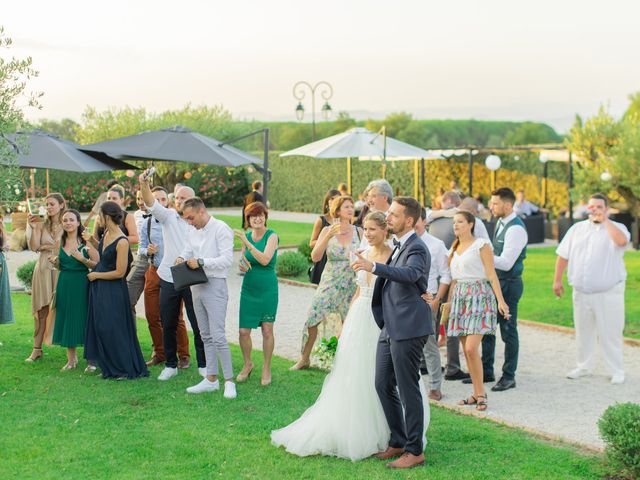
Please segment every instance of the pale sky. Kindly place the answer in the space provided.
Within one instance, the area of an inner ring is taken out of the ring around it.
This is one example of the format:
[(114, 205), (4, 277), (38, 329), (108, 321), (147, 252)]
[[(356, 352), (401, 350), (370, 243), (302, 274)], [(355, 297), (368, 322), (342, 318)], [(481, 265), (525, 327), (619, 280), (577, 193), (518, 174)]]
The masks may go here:
[(465, 118), (546, 121), (562, 132), (569, 127), (575, 114), (590, 115), (603, 103), (616, 115), (625, 109), (628, 94), (640, 90), (640, 0), (542, 0), (525, 2), (514, 0), (325, 0), (317, 2), (299, 0), (165, 1), (22, 1), (3, 5), (0, 23), (15, 43), (9, 53), (19, 57), (30, 55), (41, 75), (29, 85), (44, 92), (42, 111), (27, 113), (28, 118), (79, 118), (87, 104), (97, 108), (141, 106), (153, 111), (182, 108), (185, 104), (222, 104), (238, 118), (293, 120), (296, 101), (292, 95), (293, 84), (299, 80), (330, 82), (335, 87), (331, 103), (335, 111), (346, 111), (357, 118), (378, 117), (394, 111), (408, 111), (418, 118)]

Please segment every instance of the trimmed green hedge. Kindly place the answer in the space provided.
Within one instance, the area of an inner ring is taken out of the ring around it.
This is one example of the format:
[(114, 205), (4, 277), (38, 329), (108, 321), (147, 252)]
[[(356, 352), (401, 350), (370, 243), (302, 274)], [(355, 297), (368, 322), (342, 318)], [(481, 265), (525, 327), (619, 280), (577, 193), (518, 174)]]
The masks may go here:
[[(269, 188), (269, 198), (272, 208), (279, 210), (307, 212), (320, 212), (323, 196), (329, 188), (336, 188), (338, 184), (347, 181), (347, 159), (315, 159), (304, 157), (280, 157), (274, 152), (270, 158), (270, 168), (272, 172), (272, 180)], [(439, 187), (449, 188), (451, 180), (456, 180), (463, 191), (468, 190), (468, 165), (466, 161), (458, 160), (426, 160), (425, 165), (425, 173), (427, 197), (424, 201), (430, 205), (432, 197)], [(524, 174), (518, 171), (501, 168), (497, 173), (497, 186), (506, 185), (515, 190), (524, 189), (529, 200), (540, 205), (542, 201), (542, 165), (529, 162), (526, 169), (531, 171), (539, 165), (540, 173)], [(395, 161), (388, 164), (386, 176), (397, 194), (414, 196), (414, 161)], [(359, 161), (352, 158), (352, 188), (354, 196), (363, 191), (370, 180), (381, 178), (381, 163), (374, 161)], [(556, 213), (566, 208), (568, 202), (566, 183), (560, 178), (562, 172), (556, 168), (554, 176), (560, 180), (548, 179), (547, 206)], [(482, 194), (486, 200), (489, 196), (491, 188), (490, 172), (484, 165), (484, 157), (475, 159), (474, 168), (474, 194)], [(524, 159), (517, 162), (505, 160), (504, 164), (519, 165)], [(252, 177), (259, 178), (255, 173)]]

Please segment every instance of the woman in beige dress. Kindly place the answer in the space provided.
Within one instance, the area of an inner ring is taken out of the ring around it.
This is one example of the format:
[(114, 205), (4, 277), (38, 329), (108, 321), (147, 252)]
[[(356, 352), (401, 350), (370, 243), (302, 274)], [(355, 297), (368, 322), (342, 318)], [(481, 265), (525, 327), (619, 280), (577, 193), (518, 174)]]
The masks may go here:
[(32, 313), (35, 321), (33, 350), (31, 354), (25, 361), (30, 362), (36, 361), (42, 357), (42, 345), (45, 335), (46, 321), (53, 295), (54, 287), (56, 285), (58, 272), (48, 259), (56, 256), (60, 246), (60, 241), (62, 234), (62, 217), (65, 210), (65, 199), (60, 193), (52, 193), (46, 197), (46, 214), (43, 221), (38, 215), (29, 214), (27, 236), (29, 240), (29, 247), (32, 251), (40, 253), (34, 270), (32, 280)]

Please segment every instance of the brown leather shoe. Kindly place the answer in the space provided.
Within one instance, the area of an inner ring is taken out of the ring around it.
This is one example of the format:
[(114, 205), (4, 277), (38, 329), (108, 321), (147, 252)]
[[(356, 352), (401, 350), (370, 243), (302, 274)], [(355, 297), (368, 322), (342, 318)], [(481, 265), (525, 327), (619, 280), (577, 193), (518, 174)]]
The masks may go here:
[(440, 401), (442, 398), (442, 394), (440, 390), (430, 390), (428, 394), (428, 398), (433, 400)]
[(181, 358), (180, 360), (179, 358), (178, 367), (176, 368), (183, 369), (187, 369), (190, 367), (190, 363), (189, 358)]
[(381, 460), (387, 460), (393, 458), (399, 457), (405, 453), (403, 448), (395, 447), (388, 447), (385, 451), (381, 452), (379, 452), (374, 456)]
[(158, 357), (157, 356), (153, 356), (150, 360), (146, 362), (146, 365), (149, 366), (155, 366), (164, 363), (164, 360), (162, 360)]
[(398, 469), (404, 469), (413, 468), (417, 466), (424, 465), (425, 460), (424, 453), (417, 456), (412, 454), (406, 451), (400, 458), (394, 461), (387, 464), (387, 468)]

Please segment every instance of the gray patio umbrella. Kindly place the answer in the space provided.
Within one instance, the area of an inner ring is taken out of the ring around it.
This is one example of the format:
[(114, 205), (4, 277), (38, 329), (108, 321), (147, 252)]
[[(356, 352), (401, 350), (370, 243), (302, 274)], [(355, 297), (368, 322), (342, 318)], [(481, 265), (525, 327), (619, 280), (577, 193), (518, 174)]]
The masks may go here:
[(137, 168), (122, 161), (110, 157), (103, 153), (90, 155), (79, 150), (79, 145), (43, 131), (36, 130), (32, 132), (19, 132), (12, 134), (0, 135), (0, 149), (4, 150), (13, 149), (17, 154), (17, 162), (20, 167), (27, 168), (39, 168), (86, 173), (115, 170), (124, 170)]
[(188, 128), (180, 126), (153, 131), (149, 131), (134, 135), (92, 144), (79, 147), (84, 151), (101, 152), (120, 158), (142, 159), (172, 161), (181, 161), (193, 163), (235, 167), (248, 164), (263, 164), (262, 160), (216, 139), (195, 132)]

